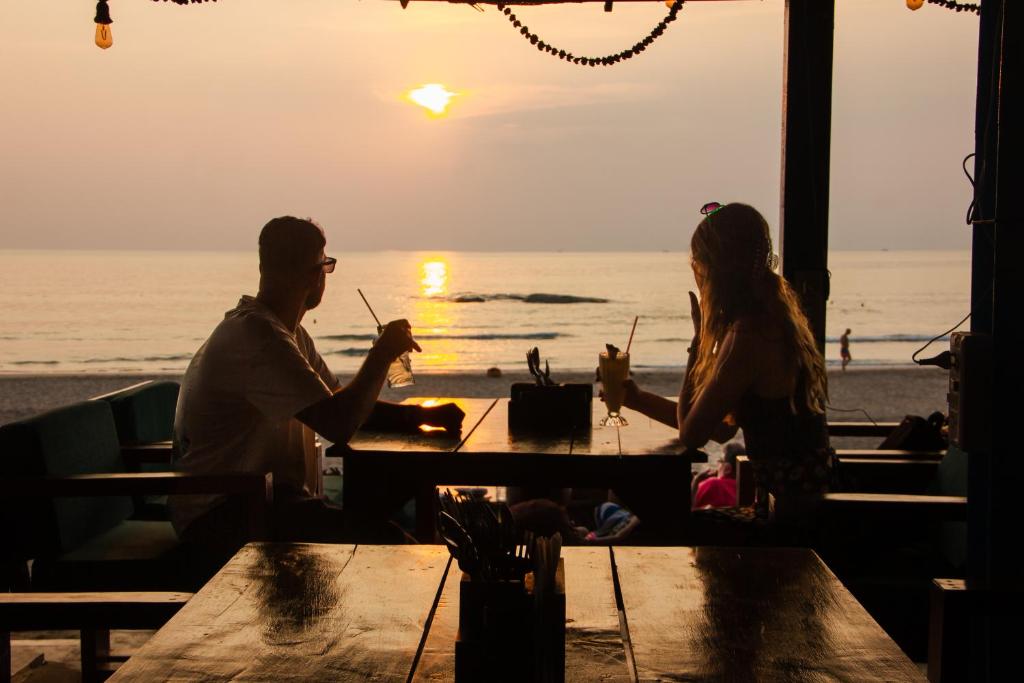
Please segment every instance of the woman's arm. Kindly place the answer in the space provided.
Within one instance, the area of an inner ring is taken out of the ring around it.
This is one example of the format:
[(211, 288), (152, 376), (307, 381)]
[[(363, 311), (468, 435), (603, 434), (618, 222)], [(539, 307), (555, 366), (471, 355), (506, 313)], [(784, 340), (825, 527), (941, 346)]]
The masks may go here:
[(677, 416), (677, 407), (675, 402), (658, 395), (641, 390), (631, 381), (632, 386), (627, 386), (626, 396), (624, 405), (662, 423), (674, 428), (678, 427)]
[[(684, 412), (683, 398), (688, 398), (686, 382), (681, 393), (680, 410), (680, 439), (688, 448), (701, 448), (712, 437), (730, 437), (736, 432), (734, 427), (723, 425), (724, 419), (736, 406), (754, 381), (756, 372), (757, 344), (751, 333), (738, 324), (725, 336), (711, 379), (688, 411)], [(725, 434), (731, 430), (732, 434)]]

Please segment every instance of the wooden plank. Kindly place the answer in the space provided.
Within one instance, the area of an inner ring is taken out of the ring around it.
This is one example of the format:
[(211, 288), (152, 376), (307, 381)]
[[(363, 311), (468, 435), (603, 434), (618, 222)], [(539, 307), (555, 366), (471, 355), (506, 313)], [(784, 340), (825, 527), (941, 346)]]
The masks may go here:
[(0, 478), (0, 497), (22, 498), (32, 497), (126, 496), (136, 494), (169, 495), (217, 493), (266, 497), (272, 488), (272, 474), (239, 473), (216, 475), (202, 475), (177, 472), (156, 472), (152, 473), (112, 473), (57, 476), (19, 477)]
[(474, 432), (458, 447), (458, 452), (463, 455), (503, 453), (527, 453), (557, 455), (567, 455), (571, 453), (573, 440), (572, 434), (548, 434), (526, 431), (510, 431), (508, 427), (508, 407), (509, 399), (503, 398), (497, 400), (485, 419), (479, 424)]
[(833, 437), (886, 437), (901, 423), (895, 422), (864, 422), (842, 421), (840, 422), (828, 422), (827, 426), (829, 435)]
[(933, 460), (899, 459), (874, 459), (840, 458), (838, 468), (842, 483), (842, 490), (849, 491), (879, 493), (926, 493), (929, 487), (934, 481), (937, 474), (939, 463)]
[[(683, 453), (686, 449), (678, 439), (678, 430), (661, 423), (633, 410), (623, 408), (622, 414), (628, 422), (627, 427), (618, 428), (619, 454), (623, 456), (649, 455), (654, 454), (677, 455)], [(597, 413), (599, 409), (603, 415), (606, 411), (603, 403), (595, 403), (595, 432), (610, 432), (610, 429), (598, 427)], [(676, 401), (676, 396), (670, 399)]]
[[(465, 438), (478, 424), (494, 403), (496, 399), (465, 398), (411, 397), (402, 401), (403, 405), (454, 403), (464, 411), (465, 415), (461, 431), (452, 433), (441, 430), (422, 431), (414, 433), (402, 432), (379, 432), (360, 429), (348, 445), (353, 450), (407, 452), (431, 451), (442, 452), (455, 450)], [(329, 456), (343, 455), (344, 447), (332, 446), (328, 451)]]
[(446, 548), (435, 546), (360, 546), (305, 544), (248, 544), (194, 597), (192, 601), (115, 674), (111, 681), (156, 681), (178, 679), (213, 681), (255, 680), (276, 681), (341, 680), (375, 680), (404, 681), (409, 674), (449, 556)]
[(888, 518), (894, 521), (901, 520), (920, 519), (926, 521), (965, 521), (968, 507), (966, 497), (883, 493), (831, 493), (824, 496), (821, 514), (847, 516), (851, 519), (861, 517)]
[(941, 461), (945, 455), (944, 451), (881, 450), (877, 449), (836, 449), (836, 456), (843, 459), (901, 460)]
[(59, 592), (55, 593), (0, 593), (0, 628), (10, 631), (31, 630), (53, 630), (95, 628), (118, 629), (150, 629), (160, 627), (187, 603), (193, 594), (174, 592), (84, 592), (74, 593)]
[[(566, 581), (566, 683), (590, 683), (597, 681), (624, 683), (631, 680), (625, 660), (625, 652), (620, 631), (608, 550), (604, 548), (588, 548), (572, 547), (563, 549)], [(416, 670), (411, 680), (415, 683), (454, 683), (454, 643), (458, 628), (458, 609), (460, 572), (454, 564), (450, 571)]]
[(911, 662), (811, 550), (791, 548), (642, 548), (616, 547), (614, 554), (639, 679), (668, 681), (781, 680), (924, 681), (919, 669)]

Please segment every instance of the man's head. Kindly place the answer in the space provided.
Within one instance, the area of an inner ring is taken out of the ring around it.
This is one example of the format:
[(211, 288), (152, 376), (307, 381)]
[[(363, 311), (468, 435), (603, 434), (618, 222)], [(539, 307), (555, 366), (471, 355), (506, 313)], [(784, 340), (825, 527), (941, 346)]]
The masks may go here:
[(321, 302), (326, 282), (324, 248), (327, 240), (321, 227), (309, 219), (301, 219), (289, 216), (271, 219), (263, 228), (259, 237), (260, 276), (260, 291), (305, 295), (305, 309), (313, 309)]
[(736, 462), (737, 456), (745, 454), (745, 447), (743, 443), (738, 441), (733, 441), (726, 444), (723, 449), (723, 456), (719, 463), (718, 472), (718, 476), (722, 478), (734, 477), (736, 470)]

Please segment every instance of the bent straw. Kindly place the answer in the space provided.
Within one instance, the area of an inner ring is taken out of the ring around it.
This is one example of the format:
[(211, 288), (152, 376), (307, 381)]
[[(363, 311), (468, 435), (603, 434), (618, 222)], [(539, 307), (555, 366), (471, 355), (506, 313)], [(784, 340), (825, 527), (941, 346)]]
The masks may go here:
[(357, 288), (357, 291), (371, 314), (379, 327), (383, 327), (380, 321), (377, 317), (372, 308), (363, 294), (361, 289)]
[(627, 346), (625, 353), (628, 355), (632, 340), (634, 335), (638, 320), (639, 316), (636, 316), (632, 327)]

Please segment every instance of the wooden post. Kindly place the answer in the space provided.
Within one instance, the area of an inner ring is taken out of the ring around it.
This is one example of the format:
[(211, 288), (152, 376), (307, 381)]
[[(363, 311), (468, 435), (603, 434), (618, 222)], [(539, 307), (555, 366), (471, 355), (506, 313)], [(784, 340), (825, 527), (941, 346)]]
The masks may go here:
[[(994, 593), (1017, 590), (1020, 569), (1015, 559), (1017, 528), (1005, 511), (1015, 503), (1024, 484), (1024, 461), (1014, 455), (1019, 446), (1020, 388), (1024, 373), (1019, 357), (1024, 344), (1024, 322), (1019, 311), (1024, 289), (1024, 271), (1019, 260), (1024, 246), (1024, 213), (1019, 192), (1024, 182), (1024, 133), (1021, 129), (1024, 67), (1021, 43), (1024, 39), (1024, 11), (1019, 0), (983, 0), (980, 26), (977, 130), (978, 210), (972, 257), (972, 330), (991, 334), (993, 347), (992, 428), (990, 453), (971, 451), (969, 455), (968, 579)], [(986, 612), (971, 616), (970, 680), (990, 680), (1016, 660), (1015, 637), (1019, 630), (1009, 614)]]
[(820, 350), (824, 351), (826, 306), (829, 294), (827, 262), (833, 50), (834, 0), (786, 0), (783, 105), (781, 213), (780, 218), (780, 251), (783, 274), (799, 295)]

